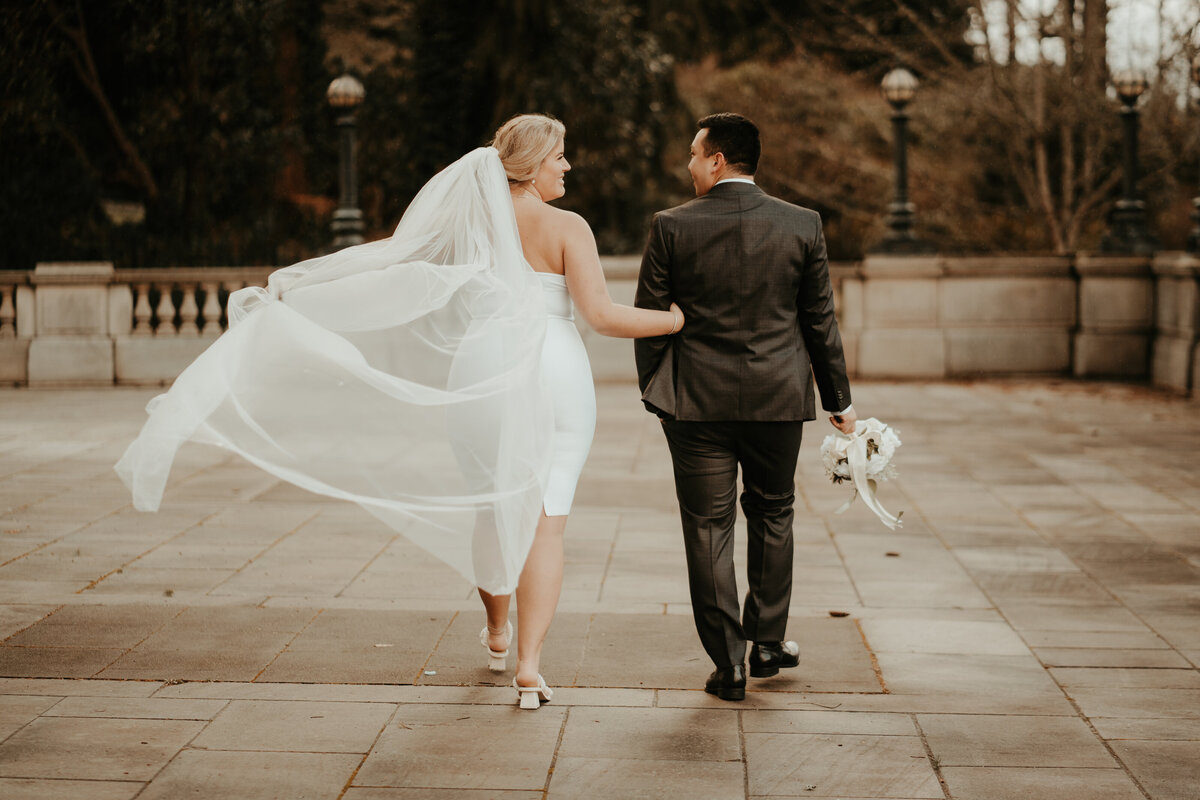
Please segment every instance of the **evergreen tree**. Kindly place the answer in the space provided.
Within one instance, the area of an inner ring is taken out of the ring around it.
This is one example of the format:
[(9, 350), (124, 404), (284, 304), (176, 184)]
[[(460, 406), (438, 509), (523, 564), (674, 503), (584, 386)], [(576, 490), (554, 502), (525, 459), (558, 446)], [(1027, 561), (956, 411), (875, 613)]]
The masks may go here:
[[(320, 68), (324, 45), (305, 31), (319, 26), (320, 0), (212, 0), (203, 4), (180, 0), (38, 0), (29, 4), (4, 5), (0, 21), (11, 35), (0, 50), (0, 70), (6, 75), (0, 124), (0, 156), (5, 174), (5, 214), (0, 216), (0, 234), (11, 246), (5, 267), (29, 267), (36, 261), (63, 258), (112, 258), (121, 266), (200, 263), (274, 263), (275, 244), (296, 228), (279, 196), (279, 176), (287, 158), (306, 160), (312, 155), (297, 143), (314, 139), (320, 95), (305, 103), (283, 89), (285, 77), (311, 81)], [(112, 221), (114, 204), (144, 209), (144, 221), (131, 227)], [(298, 70), (280, 62), (279, 43), (290, 36), (289, 57), (300, 62)]]

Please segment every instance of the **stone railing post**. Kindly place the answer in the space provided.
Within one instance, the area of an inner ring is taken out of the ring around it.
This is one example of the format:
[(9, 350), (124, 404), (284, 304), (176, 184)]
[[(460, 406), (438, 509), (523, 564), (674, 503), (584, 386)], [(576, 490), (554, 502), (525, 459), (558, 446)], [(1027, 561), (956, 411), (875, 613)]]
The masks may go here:
[(28, 381), (30, 385), (112, 385), (114, 378), (113, 342), (110, 333), (108, 294), (114, 271), (111, 262), (89, 263), (40, 263), (31, 277), (35, 289), (34, 338), (29, 347), (28, 360)]
[(1197, 382), (1200, 371), (1200, 255), (1183, 252), (1161, 252), (1154, 257), (1153, 266), (1155, 281), (1155, 326), (1152, 346), (1151, 377), (1153, 384), (1191, 395), (1194, 400), (1200, 400)]
[(26, 383), (29, 345), (34, 333), (34, 314), (33, 291), (27, 284), (29, 273), (22, 271), (0, 272), (0, 385)]
[(1128, 256), (1081, 254), (1076, 258), (1075, 269), (1078, 279), (1078, 323), (1074, 338), (1074, 355), (1073, 372), (1076, 377), (1095, 377), (1135, 379), (1148, 377), (1150, 347), (1154, 321), (1154, 291), (1151, 259), (1147, 256)]
[(228, 293), (249, 284), (262, 285), (272, 270), (268, 267), (210, 267), (206, 268), (164, 268), (119, 270), (115, 277), (133, 300), (123, 308), (125, 327), (114, 334), (116, 383), (132, 385), (166, 385), (223, 332), (224, 309), (221, 296), (222, 289)]

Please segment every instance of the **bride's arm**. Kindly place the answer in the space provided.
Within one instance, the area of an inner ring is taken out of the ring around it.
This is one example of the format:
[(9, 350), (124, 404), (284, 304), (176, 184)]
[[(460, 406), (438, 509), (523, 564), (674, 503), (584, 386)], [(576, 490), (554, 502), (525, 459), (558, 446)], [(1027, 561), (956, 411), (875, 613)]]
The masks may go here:
[(601, 335), (623, 338), (640, 338), (677, 333), (683, 326), (683, 314), (674, 303), (668, 311), (642, 309), (614, 303), (609, 293), (592, 231), (584, 219), (576, 214), (564, 211), (564, 239), (563, 250), (565, 277), (571, 298), (588, 324)]

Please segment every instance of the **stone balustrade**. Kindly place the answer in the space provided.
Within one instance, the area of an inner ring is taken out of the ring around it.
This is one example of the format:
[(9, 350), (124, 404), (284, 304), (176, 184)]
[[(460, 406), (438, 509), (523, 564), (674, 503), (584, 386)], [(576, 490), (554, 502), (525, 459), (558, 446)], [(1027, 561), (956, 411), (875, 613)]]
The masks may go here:
[[(831, 271), (848, 364), (854, 376), (869, 378), (970, 378), (1004, 376), (1068, 376), (1146, 381), (1200, 398), (1200, 258), (1184, 253), (1161, 253), (1153, 258), (1081, 254), (1077, 256), (869, 256), (861, 262), (833, 264)], [(228, 294), (248, 285), (265, 285), (271, 267), (116, 270), (108, 263), (82, 264), (41, 264), (33, 271), (0, 271), (0, 383), (34, 385), (166, 385), (225, 329)], [(632, 342), (599, 337), (580, 322), (597, 381), (634, 380)], [(615, 301), (632, 303), (640, 258), (607, 256), (603, 263)]]
[(0, 378), (2, 382), (37, 386), (133, 384), (167, 384), (227, 327), (225, 307), (229, 294), (247, 285), (263, 285), (272, 268), (183, 268), (116, 271), (110, 263), (93, 263), (44, 263), (31, 272), (0, 271)]

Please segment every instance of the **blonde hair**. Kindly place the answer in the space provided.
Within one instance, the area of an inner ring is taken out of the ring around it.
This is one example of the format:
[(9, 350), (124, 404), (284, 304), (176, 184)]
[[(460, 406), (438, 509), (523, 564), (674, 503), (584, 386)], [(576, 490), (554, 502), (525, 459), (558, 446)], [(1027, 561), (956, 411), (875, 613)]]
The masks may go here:
[(495, 134), (491, 145), (497, 149), (509, 182), (516, 183), (527, 181), (535, 176), (541, 164), (565, 134), (565, 125), (551, 115), (539, 114), (521, 114), (511, 118), (500, 127)]

